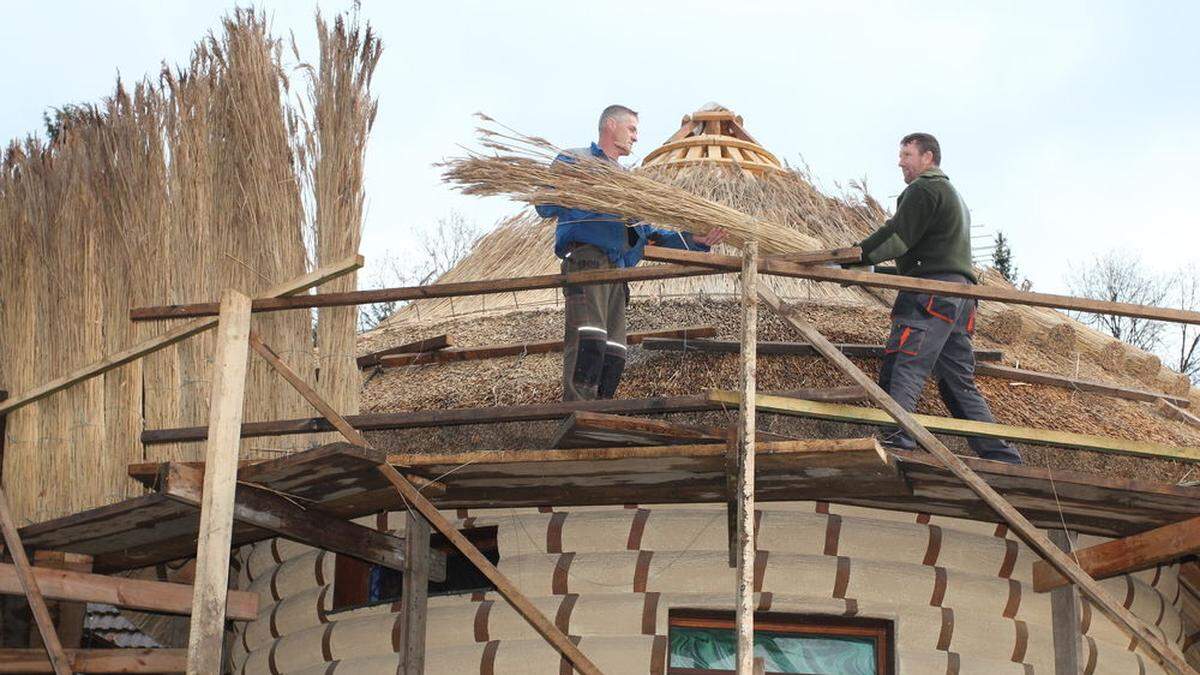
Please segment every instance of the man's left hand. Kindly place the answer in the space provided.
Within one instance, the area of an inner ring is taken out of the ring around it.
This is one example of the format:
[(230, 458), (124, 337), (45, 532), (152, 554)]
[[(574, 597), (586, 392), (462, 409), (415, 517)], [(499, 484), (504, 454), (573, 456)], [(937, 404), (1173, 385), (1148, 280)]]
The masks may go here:
[(712, 247), (721, 243), (727, 238), (728, 234), (723, 228), (715, 228), (702, 235), (693, 235), (693, 240), (698, 243), (705, 246)]

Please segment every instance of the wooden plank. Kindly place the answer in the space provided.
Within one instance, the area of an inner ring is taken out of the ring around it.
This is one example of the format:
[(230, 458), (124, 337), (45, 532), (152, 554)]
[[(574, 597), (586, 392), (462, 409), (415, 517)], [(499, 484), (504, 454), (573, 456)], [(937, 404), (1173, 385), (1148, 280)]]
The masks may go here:
[[(215, 326), (217, 322), (213, 317), (187, 323), (105, 357), (101, 360), (73, 371), (0, 403), (0, 414), (10, 412), (78, 383), (138, 359)], [(363, 257), (356, 255), (326, 266), (297, 278), (272, 287), (263, 294), (269, 297), (286, 296), (313, 288), (362, 267)]]
[[(1154, 529), (1142, 533), (1076, 550), (1074, 556), (1080, 567), (1094, 579), (1102, 579), (1138, 571), (1176, 560), (1200, 551), (1200, 516)], [(1033, 567), (1033, 586), (1035, 591), (1044, 592), (1070, 583), (1068, 579), (1044, 561), (1036, 561)]]
[(1015, 533), (1070, 580), (1118, 625), (1122, 626), (1165, 667), (1184, 674), (1195, 672), (1179, 654), (1142, 621), (1106, 591), (966, 464), (956, 456), (913, 416), (839, 351), (814, 327), (786, 310), (783, 304), (767, 286), (763, 285), (759, 288), (760, 297), (846, 375), (865, 388), (873, 401), (880, 406), (910, 435), (1002, 517)]
[[(346, 421), (359, 431), (370, 431), (553, 420), (563, 418), (578, 410), (620, 414), (659, 414), (714, 411), (724, 409), (724, 405), (709, 401), (702, 395), (563, 402), (539, 404), (366, 414), (345, 416)], [(324, 417), (244, 423), (242, 429), (242, 438), (302, 434), (336, 430)], [(861, 400), (866, 395), (857, 387), (802, 388), (777, 394), (813, 400), (844, 401)], [(162, 443), (204, 440), (207, 436), (207, 427), (186, 427), (143, 431), (140, 440), (147, 445)]]
[(578, 647), (526, 598), (514, 584), (502, 573), (427, 500), (389, 464), (380, 465), (379, 470), (409, 504), (419, 510), (420, 514), (445, 537), (486, 576), (510, 605), (529, 622), (534, 629), (568, 660), (583, 675), (601, 675), (601, 671), (580, 651)]
[[(46, 597), (63, 601), (102, 603), (138, 610), (183, 615), (189, 615), (191, 608), (193, 589), (192, 585), (110, 576), (59, 569), (33, 567), (33, 574)], [(247, 622), (258, 617), (259, 606), (258, 593), (230, 590), (226, 604), (228, 618)], [(15, 565), (0, 563), (0, 593), (11, 595), (23, 593)]]
[(407, 343), (381, 350), (357, 357), (356, 362), (360, 369), (368, 368), (379, 364), (379, 359), (384, 356), (399, 354), (406, 354), (436, 351), (453, 347), (455, 343), (446, 333), (436, 336)]
[[(267, 530), (292, 540), (318, 548), (354, 557), (366, 562), (403, 572), (407, 568), (404, 557), (405, 543), (401, 538), (328, 515), (316, 509), (307, 509), (283, 497), (250, 484), (239, 484), (236, 491), (234, 507), (234, 519)], [(175, 463), (169, 463), (162, 492), (176, 501), (198, 507), (202, 501), (203, 471)], [(435, 551), (426, 554), (432, 558), (424, 562), (425, 574), (437, 581), (445, 581), (446, 561), (444, 553)]]
[(757, 282), (758, 246), (754, 240), (745, 243), (740, 282), (741, 300), (741, 394), (739, 402), (737, 504), (737, 601), (735, 615), (737, 638), (737, 672), (742, 675), (748, 675), (754, 671), (754, 603), (755, 550), (754, 527), (755, 516), (756, 372), (757, 318), (758, 296), (756, 292)]
[[(1070, 585), (1051, 591), (1051, 623), (1055, 660), (1055, 675), (1076, 675), (1084, 671), (1080, 666), (1080, 647), (1082, 632), (1078, 591)], [(1070, 551), (1072, 546), (1070, 536), (1067, 531), (1055, 529), (1047, 533), (1048, 538), (1063, 551)]]
[(0, 525), (7, 553), (13, 559), (15, 572), (22, 593), (27, 599), (51, 665), (56, 675), (70, 675), (69, 663), (57, 635), (42, 592), (39, 586), (37, 574), (30, 564), (20, 537), (12, 517), (5, 491), (0, 487)]
[(1111, 385), (1101, 382), (1075, 378), (993, 364), (977, 364), (975, 371), (976, 375), (995, 377), (1009, 380), (1058, 387), (1078, 391), (1091, 392), (1124, 399), (1151, 402), (1164, 399), (1176, 405), (1189, 406), (1190, 402), (1186, 398), (1176, 397), (1163, 393)]
[[(161, 648), (133, 649), (72, 649), (65, 652), (71, 671), (77, 673), (177, 673), (186, 671), (186, 650)], [(0, 673), (53, 673), (53, 668), (42, 649), (0, 648)]]
[(816, 251), (780, 254), (764, 257), (765, 260), (788, 262), (799, 264), (815, 264), (857, 262), (861, 261), (862, 255), (861, 247), (841, 247), (837, 248)]
[[(359, 291), (317, 294), (286, 298), (259, 298), (252, 301), (253, 312), (264, 312), (323, 307), (350, 306), (375, 303), (503, 293), (574, 286), (664, 279), (719, 274), (721, 270), (708, 267), (696, 267), (672, 265), (657, 265), (644, 267), (592, 270), (567, 274), (557, 274)], [(217, 303), (186, 304), (137, 308), (130, 310), (130, 320), (137, 321), (213, 316), (220, 310)]]
[(405, 543), (405, 567), (403, 574), (400, 616), (400, 655), (401, 675), (424, 675), (428, 585), (431, 577), (429, 565), (431, 527), (423, 517), (409, 510), (406, 514)]
[(220, 670), (226, 606), (240, 435), (246, 379), (251, 313), (250, 298), (234, 290), (226, 290), (223, 295), (217, 333), (209, 411), (209, 430), (205, 453), (205, 467), (197, 546), (195, 582), (188, 648), (188, 673), (214, 673)]
[[(764, 260), (760, 267), (760, 273), (773, 275), (871, 287), (995, 301), (1013, 304), (1045, 307), (1100, 314), (1125, 316), (1178, 323), (1200, 324), (1200, 312), (1125, 303), (1095, 300), (1070, 296), (1022, 291), (1007, 287), (963, 284), (911, 277), (811, 265), (800, 265), (784, 261)], [(738, 256), (722, 256), (715, 254), (647, 246), (644, 258), (648, 260), (695, 265), (708, 265), (714, 268), (735, 271), (741, 266)]]
[[(1070, 432), (1038, 429), (919, 414), (913, 414), (912, 418), (932, 431), (954, 435), (1005, 439), (1043, 445), (1194, 462), (1200, 461), (1200, 448), (1186, 447), (1174, 447), (1146, 441), (1139, 441), (1087, 435)], [(802, 400), (768, 395), (759, 395), (757, 403), (760, 410), (829, 420), (883, 426), (897, 426), (892, 418), (884, 411), (878, 409)], [(734, 405), (738, 402), (738, 392), (714, 390), (709, 392), (709, 400)]]
[[(444, 464), (472, 464), (480, 462), (491, 465), (513, 463), (572, 461), (599, 461), (637, 458), (642, 459), (669, 457), (724, 457), (726, 450), (725, 442), (704, 444), (614, 447), (493, 450), (440, 453), (390, 453), (387, 458), (389, 464), (415, 467)], [(757, 443), (757, 455), (786, 455), (797, 454), (864, 451), (874, 452), (881, 458), (885, 457), (873, 438), (853, 438), (849, 439), (795, 439)]]
[[(736, 341), (704, 339), (686, 341), (666, 338), (654, 338), (643, 341), (643, 348), (652, 351), (690, 351), (716, 353), (739, 353), (740, 343)], [(798, 342), (758, 342), (757, 351), (762, 355), (820, 356), (810, 344)], [(884, 345), (852, 344), (840, 343), (835, 345), (838, 349), (851, 358), (882, 358), (884, 354)], [(977, 361), (1000, 361), (1003, 357), (1003, 351), (997, 350), (980, 349), (975, 351)]]
[[(564, 347), (564, 342), (560, 340), (543, 341), (461, 348), (415, 354), (383, 356), (378, 363), (385, 367), (395, 367), (422, 364), (477, 360), (507, 356), (561, 352)], [(678, 338), (686, 342), (692, 339), (710, 337), (716, 334), (716, 328), (712, 326), (696, 326), (676, 329), (666, 329), (629, 333), (626, 340), (629, 345), (639, 344), (648, 339), (663, 338)]]
[(1200, 428), (1200, 418), (1190, 412), (1186, 411), (1166, 400), (1160, 399), (1156, 405), (1161, 413), (1170, 419), (1181, 421), (1193, 426)]
[(587, 447), (602, 444), (635, 445), (650, 445), (705, 442), (722, 439), (726, 433), (723, 429), (716, 427), (680, 424), (661, 420), (582, 411), (576, 411), (566, 418), (556, 433), (551, 448)]

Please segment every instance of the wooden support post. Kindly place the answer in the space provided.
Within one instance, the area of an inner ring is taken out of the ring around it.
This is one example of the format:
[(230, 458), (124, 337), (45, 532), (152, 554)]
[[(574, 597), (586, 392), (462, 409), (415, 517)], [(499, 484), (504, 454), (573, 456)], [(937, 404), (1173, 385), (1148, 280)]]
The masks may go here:
[[(46, 604), (55, 620), (60, 641), (65, 649), (78, 649), (81, 645), (87, 603), (54, 601)], [(92, 556), (81, 554), (58, 551), (40, 551), (34, 551), (33, 563), (36, 568), (59, 569), (88, 573), (92, 571)], [(30, 646), (37, 648), (43, 647), (40, 636), (35, 632), (30, 637)]]
[(428, 596), (430, 543), (431, 527), (424, 517), (409, 510), (406, 516), (405, 541), (405, 566), (403, 573), (400, 626), (400, 643), (401, 675), (424, 675), (424, 663), (427, 602)]
[(941, 462), (1005, 520), (1012, 529), (1040, 555), (1066, 576), (1103, 611), (1119, 625), (1123, 626), (1150, 651), (1154, 658), (1171, 671), (1186, 674), (1195, 672), (1186, 661), (1149, 627), (1115, 599), (1000, 495), (888, 394), (846, 357), (815, 328), (786, 310), (781, 300), (766, 285), (759, 285), (759, 296), (844, 373), (867, 391), (869, 397), (895, 419), (898, 425)]
[(754, 240), (745, 243), (741, 279), (742, 327), (741, 372), (742, 396), (739, 408), (738, 499), (738, 539), (736, 623), (737, 627), (737, 672), (741, 675), (751, 675), (754, 671), (754, 597), (755, 543), (754, 532), (755, 503), (756, 377), (757, 313), (758, 300), (757, 289), (758, 245)]
[(248, 356), (248, 340), (251, 316), (249, 296), (228, 289), (223, 295), (218, 325), (209, 412), (209, 428), (205, 456), (205, 469), (198, 538), (196, 572), (190, 628), (187, 670), (188, 674), (201, 675), (220, 672), (221, 666), (237, 468)]
[(738, 532), (738, 479), (740, 475), (740, 467), (738, 461), (740, 428), (731, 424), (726, 431), (725, 475), (726, 513), (728, 563), (729, 569), (737, 569), (739, 555)]
[(22, 589), (28, 601), (54, 672), (58, 675), (67, 675), (71, 673), (69, 662), (57, 635), (44, 598), (33, 572), (12, 517), (5, 491), (0, 487), (0, 530), (2, 530), (5, 546), (13, 560)]
[[(213, 327), (217, 323), (215, 318), (207, 318), (184, 324), (125, 349), (107, 356), (100, 360), (45, 383), (31, 390), (19, 393), (11, 399), (0, 403), (0, 413), (10, 412), (73, 385), (133, 361)], [(355, 255), (268, 289), (264, 294), (271, 297), (287, 296), (307, 290), (362, 267), (363, 257)]]
[[(1185, 557), (1200, 551), (1200, 516), (1188, 519), (1122, 538), (1102, 543), (1075, 551), (1074, 558), (1082, 569), (1095, 579), (1102, 579), (1138, 571)], [(1036, 592), (1043, 592), (1069, 584), (1068, 579), (1058, 572), (1046, 561), (1036, 561), (1033, 566), (1033, 587)]]
[(576, 670), (585, 675), (600, 675), (601, 671), (583, 654), (581, 650), (520, 592), (518, 588), (501, 572), (426, 499), (402, 476), (389, 464), (381, 464), (378, 469), (396, 489), (411, 507), (416, 508), (425, 519), (444, 536), (487, 577), (510, 605), (530, 623), (533, 628), (557, 650), (570, 661)]
[[(1074, 586), (1067, 585), (1051, 592), (1051, 611), (1053, 643), (1055, 656), (1055, 675), (1076, 675), (1084, 670), (1080, 666), (1080, 642), (1082, 634), (1079, 609), (1081, 600)], [(1070, 552), (1073, 546), (1069, 532), (1062, 530), (1049, 530), (1047, 534), (1049, 539), (1063, 551)]]

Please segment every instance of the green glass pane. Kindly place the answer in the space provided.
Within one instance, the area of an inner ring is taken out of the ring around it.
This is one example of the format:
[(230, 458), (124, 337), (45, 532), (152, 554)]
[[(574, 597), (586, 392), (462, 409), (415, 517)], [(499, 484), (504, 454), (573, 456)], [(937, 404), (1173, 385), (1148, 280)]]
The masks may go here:
[[(877, 675), (874, 639), (858, 637), (838, 637), (789, 633), (755, 632), (755, 656), (763, 657), (767, 672), (796, 674)], [(724, 629), (698, 628), (672, 628), (670, 632), (671, 667), (720, 670), (732, 670), (736, 668), (736, 638), (733, 631)]]

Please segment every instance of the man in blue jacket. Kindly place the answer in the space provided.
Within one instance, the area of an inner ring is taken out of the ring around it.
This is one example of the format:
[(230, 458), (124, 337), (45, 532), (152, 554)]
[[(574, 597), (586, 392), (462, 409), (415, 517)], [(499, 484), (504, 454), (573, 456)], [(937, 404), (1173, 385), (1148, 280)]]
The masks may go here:
[[(627, 283), (616, 283), (566, 287), (563, 377), (563, 397), (564, 401), (612, 398), (619, 384), (626, 363), (626, 337), (625, 314), (629, 293)], [(646, 223), (630, 223), (618, 216), (553, 205), (536, 205), (536, 211), (542, 218), (557, 218), (555, 252), (562, 261), (561, 269), (564, 274), (588, 270), (633, 267), (638, 264), (648, 243), (666, 247), (705, 251), (724, 240), (726, 233), (718, 228), (703, 236), (655, 227)], [(556, 158), (556, 162), (601, 161), (620, 167), (616, 159), (630, 154), (637, 137), (638, 114), (625, 106), (611, 105), (604, 110), (599, 121), (599, 139), (587, 148), (566, 150)]]

